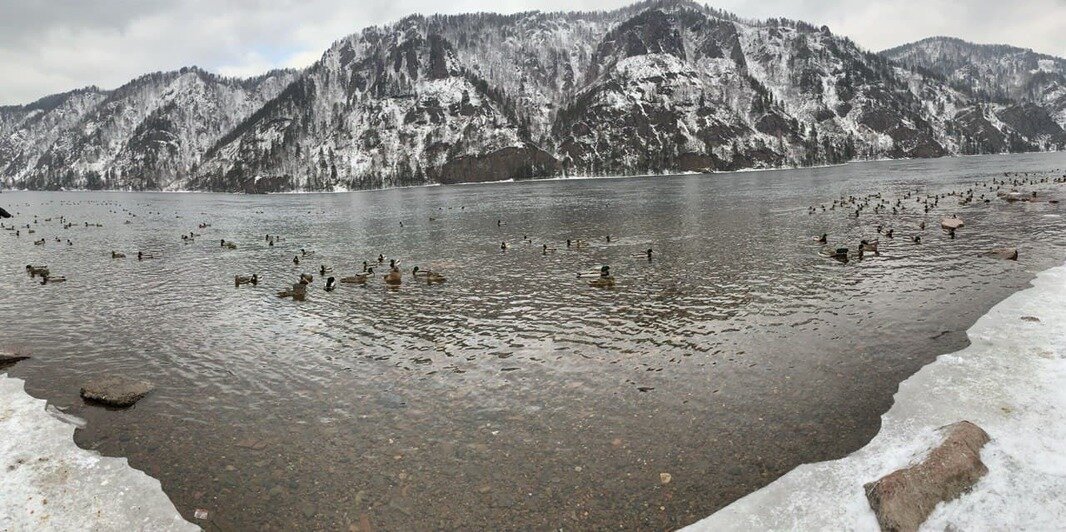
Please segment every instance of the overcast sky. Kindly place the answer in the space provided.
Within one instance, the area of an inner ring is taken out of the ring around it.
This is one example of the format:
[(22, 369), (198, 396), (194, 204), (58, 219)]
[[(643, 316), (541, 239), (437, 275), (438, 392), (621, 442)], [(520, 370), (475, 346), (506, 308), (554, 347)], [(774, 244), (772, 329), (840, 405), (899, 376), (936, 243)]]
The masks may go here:
[[(626, 0), (454, 0), (447, 2), (428, 0), (0, 0), (0, 104), (26, 103), (48, 94), (94, 84), (110, 90), (143, 73), (195, 65), (227, 75), (254, 75), (275, 67), (302, 67), (314, 62), (334, 40), (368, 26), (390, 22), (412, 13), (593, 9), (615, 8), (633, 2)], [(874, 51), (935, 35), (950, 35), (981, 43), (1007, 43), (1066, 58), (1066, 0), (719, 0), (708, 4), (748, 18), (787, 17), (824, 25)]]

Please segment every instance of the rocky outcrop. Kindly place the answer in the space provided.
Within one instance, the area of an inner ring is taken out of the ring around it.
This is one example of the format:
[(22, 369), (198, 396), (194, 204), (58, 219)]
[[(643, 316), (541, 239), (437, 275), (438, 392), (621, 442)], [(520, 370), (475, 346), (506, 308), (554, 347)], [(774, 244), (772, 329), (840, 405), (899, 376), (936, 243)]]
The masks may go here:
[(956, 498), (970, 489), (988, 470), (980, 458), (980, 449), (991, 439), (983, 429), (967, 421), (961, 421), (940, 429), (945, 438), (938, 446), (932, 449), (920, 463), (893, 472), (878, 480), (865, 485), (867, 498), (883, 531), (903, 532), (916, 531), (938, 504)]
[(83, 399), (109, 406), (123, 408), (133, 405), (152, 391), (154, 387), (150, 383), (117, 376), (108, 376), (91, 381), (81, 388), (80, 394)]
[(5, 369), (23, 360), (29, 359), (31, 357), (15, 353), (0, 351), (0, 370)]

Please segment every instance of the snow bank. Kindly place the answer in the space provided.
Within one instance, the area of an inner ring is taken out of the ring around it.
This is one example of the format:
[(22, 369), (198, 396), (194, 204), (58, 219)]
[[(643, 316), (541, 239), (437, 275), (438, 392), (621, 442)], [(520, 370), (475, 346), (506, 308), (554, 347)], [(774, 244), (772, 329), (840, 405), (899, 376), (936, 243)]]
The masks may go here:
[(159, 481), (129, 466), (125, 458), (109, 458), (77, 447), (73, 440), (74, 425), (79, 420), (53, 409), (53, 416), (46, 412), (46, 402), (25, 394), (21, 380), (0, 375), (0, 530), (83, 530), (106, 531), (153, 530), (199, 530), (196, 526), (185, 521), (162, 490)]
[(1066, 265), (1040, 273), (1029, 289), (1016, 293), (996, 306), (969, 330), (970, 347), (941, 357), (901, 384), (893, 406), (882, 418), (882, 429), (868, 445), (841, 460), (802, 465), (771, 484), (687, 528), (692, 531), (711, 530), (795, 529), (878, 530), (878, 524), (866, 500), (863, 484), (917, 461), (927, 448), (939, 441), (934, 429), (961, 420), (970, 420), (985, 429), (993, 439), (980, 453), (990, 472), (966, 495), (938, 506), (923, 526), (922, 530), (1059, 529), (1066, 518), (1066, 414)]

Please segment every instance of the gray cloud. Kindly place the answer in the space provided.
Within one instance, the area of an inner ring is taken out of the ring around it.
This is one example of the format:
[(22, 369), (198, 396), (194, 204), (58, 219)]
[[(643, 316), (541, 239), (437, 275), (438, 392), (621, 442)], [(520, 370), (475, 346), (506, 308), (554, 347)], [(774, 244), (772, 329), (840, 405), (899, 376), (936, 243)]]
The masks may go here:
[[(271, 68), (309, 65), (335, 40), (367, 26), (390, 22), (412, 13), (456, 13), (476, 11), (514, 12), (527, 10), (604, 9), (629, 4), (629, 0), (458, 0), (447, 3), (424, 0), (277, 0), (0, 0), (0, 104), (25, 103), (45, 95), (93, 84), (106, 88), (114, 88), (142, 73), (196, 65), (228, 75), (255, 75)], [(846, 0), (719, 0), (712, 5), (748, 18), (788, 17), (825, 25), (873, 51), (935, 35), (950, 35), (977, 42), (1011, 44), (1066, 57), (1066, 41), (1060, 32), (1066, 19), (1066, 0), (1029, 0), (1011, 3), (994, 0), (902, 0), (860, 3)]]

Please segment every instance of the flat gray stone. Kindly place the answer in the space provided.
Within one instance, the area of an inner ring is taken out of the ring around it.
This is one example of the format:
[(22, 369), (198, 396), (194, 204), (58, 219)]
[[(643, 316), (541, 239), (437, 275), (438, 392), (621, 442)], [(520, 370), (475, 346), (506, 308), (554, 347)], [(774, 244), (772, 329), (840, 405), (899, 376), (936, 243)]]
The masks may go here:
[(148, 382), (129, 379), (117, 376), (108, 376), (88, 382), (81, 390), (81, 397), (87, 400), (115, 407), (127, 407), (131, 406), (151, 392), (154, 387)]
[(18, 362), (24, 360), (31, 358), (28, 356), (18, 354), (4, 351), (0, 351), (0, 369), (3, 369), (13, 365)]

